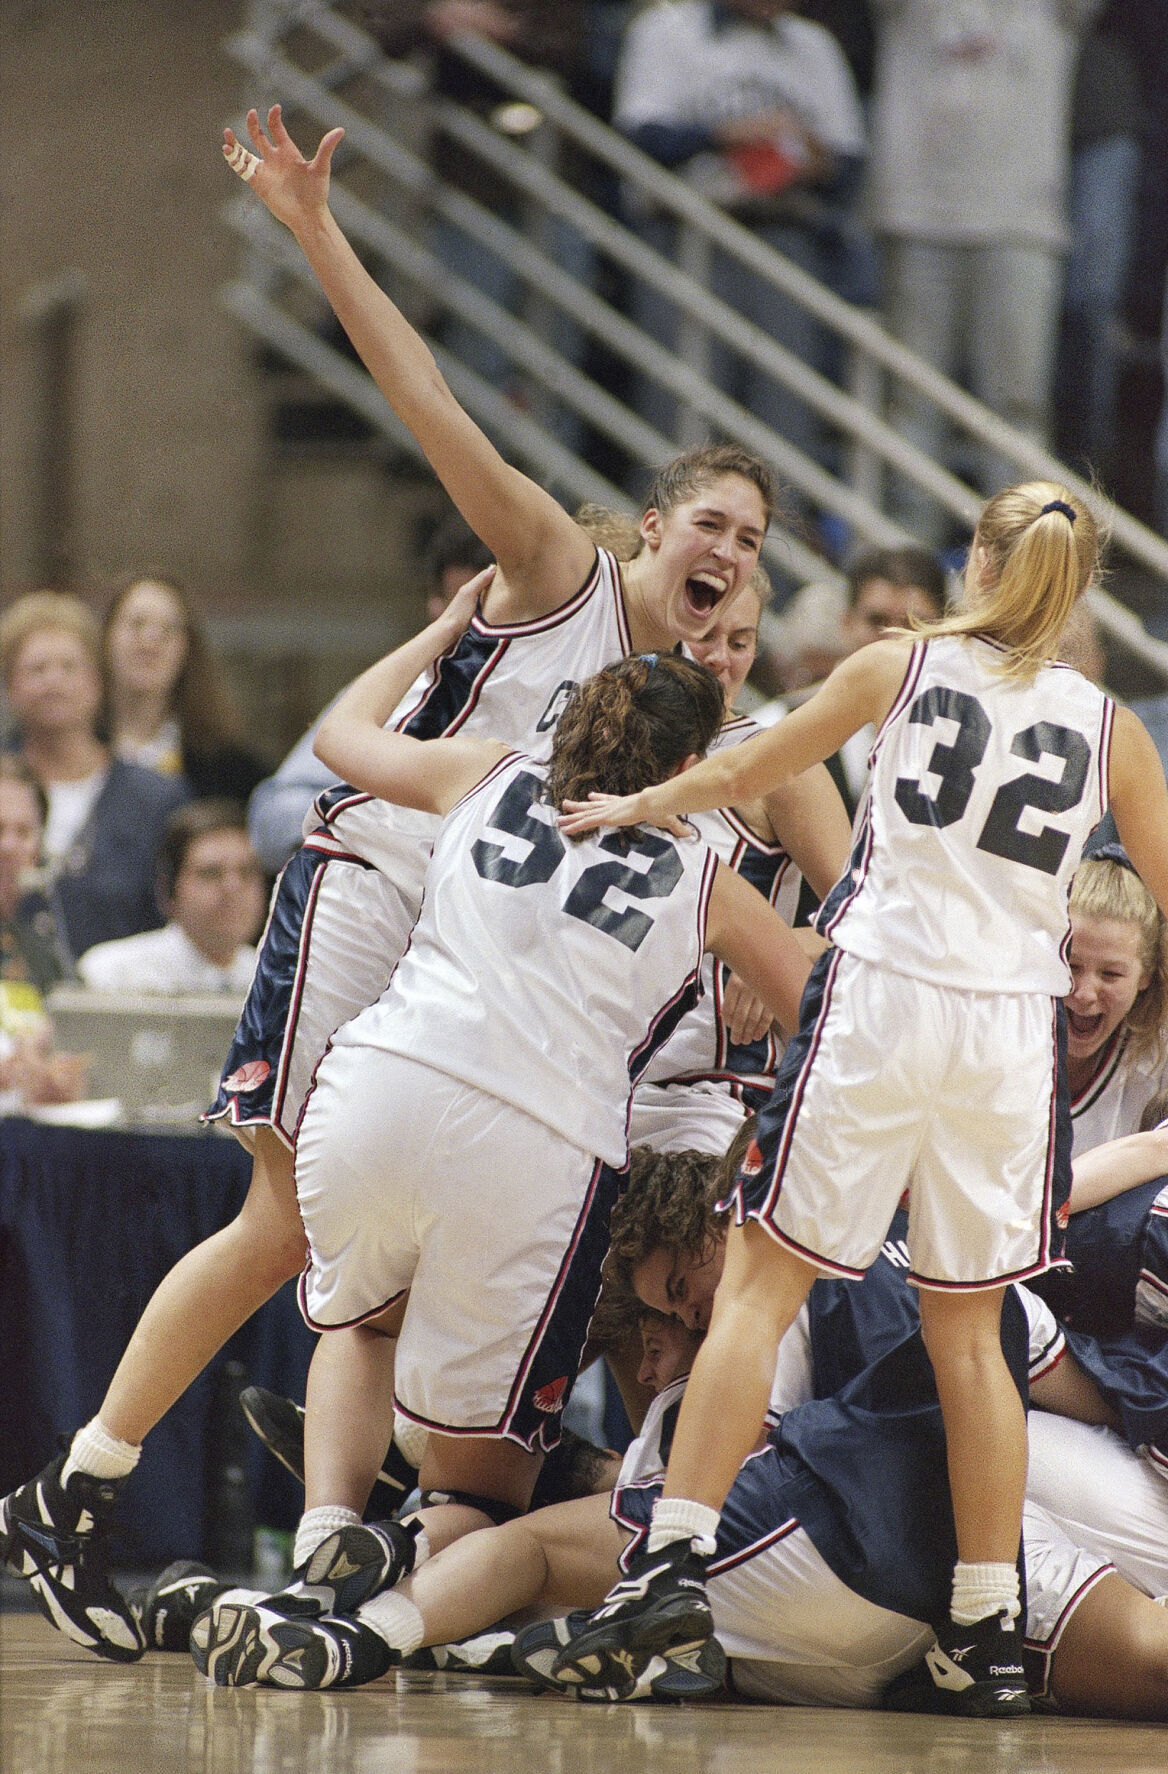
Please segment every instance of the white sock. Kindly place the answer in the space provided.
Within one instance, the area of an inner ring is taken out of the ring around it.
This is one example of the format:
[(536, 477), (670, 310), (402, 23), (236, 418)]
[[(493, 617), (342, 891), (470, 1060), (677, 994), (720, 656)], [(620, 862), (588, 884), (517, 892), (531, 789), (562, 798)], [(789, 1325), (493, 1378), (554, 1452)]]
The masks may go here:
[(656, 1503), (652, 1515), (647, 1549), (652, 1555), (677, 1540), (692, 1540), (696, 1552), (708, 1556), (714, 1552), (720, 1512), (689, 1499), (662, 1497)]
[(142, 1448), (115, 1438), (102, 1424), (98, 1416), (75, 1434), (60, 1479), (63, 1487), (74, 1472), (79, 1471), (100, 1479), (115, 1479), (125, 1477), (137, 1466)]
[(395, 1588), (378, 1594), (357, 1609), (356, 1618), (362, 1624), (371, 1628), (391, 1650), (407, 1655), (421, 1645), (425, 1636), (423, 1618), (416, 1606)]
[(345, 1526), (361, 1524), (361, 1516), (354, 1510), (344, 1506), (320, 1506), (305, 1512), (301, 1518), (296, 1534), (292, 1556), (293, 1568), (297, 1569), (308, 1560), (330, 1534)]
[(951, 1617), (955, 1624), (972, 1625), (995, 1614), (1005, 1614), (1009, 1620), (1015, 1619), (1020, 1611), (1019, 1580), (1016, 1566), (1012, 1563), (959, 1563), (955, 1565), (952, 1590)]

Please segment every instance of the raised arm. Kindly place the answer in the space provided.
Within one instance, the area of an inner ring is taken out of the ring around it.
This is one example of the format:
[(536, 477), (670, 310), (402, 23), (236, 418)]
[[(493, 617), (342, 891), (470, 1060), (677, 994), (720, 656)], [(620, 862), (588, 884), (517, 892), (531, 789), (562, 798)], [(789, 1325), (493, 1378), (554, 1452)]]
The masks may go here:
[(561, 506), (532, 480), (508, 464), (453, 397), (423, 339), (368, 274), (328, 208), (331, 159), (345, 131), (333, 128), (324, 136), (312, 160), (306, 160), (286, 130), (277, 104), (268, 113), (266, 134), (254, 109), (248, 112), (247, 127), (255, 152), (250, 154), (229, 129), (224, 131), (224, 152), (229, 164), (295, 237), (351, 341), (395, 413), (411, 431), (460, 512), (496, 558), (501, 570), (490, 595), (489, 614), (492, 621), (520, 620), (545, 613), (573, 595), (585, 581), (596, 553), (593, 545)]
[(892, 638), (870, 644), (843, 660), (809, 701), (759, 736), (718, 752), (659, 785), (626, 797), (592, 796), (587, 803), (566, 802), (560, 824), (568, 834), (579, 834), (602, 825), (669, 824), (686, 813), (736, 806), (766, 797), (788, 780), (832, 755), (853, 733), (870, 721), (879, 727), (891, 707), (903, 681), (911, 643)]
[(314, 745), (316, 756), (343, 779), (366, 792), (407, 807), (443, 815), (510, 749), (496, 740), (462, 738), (422, 740), (383, 727), (419, 674), (458, 641), (474, 612), (480, 594), (489, 584), (495, 568), (489, 567), (465, 584), (435, 621), (358, 677), (327, 710), (317, 729)]

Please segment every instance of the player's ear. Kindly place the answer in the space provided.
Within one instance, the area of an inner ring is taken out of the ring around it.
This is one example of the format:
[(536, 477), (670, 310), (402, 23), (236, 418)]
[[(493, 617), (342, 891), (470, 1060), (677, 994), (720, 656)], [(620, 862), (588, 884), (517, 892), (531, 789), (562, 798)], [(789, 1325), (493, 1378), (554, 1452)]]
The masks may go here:
[(681, 774), (687, 771), (702, 760), (699, 754), (692, 753), (683, 759), (672, 774), (675, 775)]

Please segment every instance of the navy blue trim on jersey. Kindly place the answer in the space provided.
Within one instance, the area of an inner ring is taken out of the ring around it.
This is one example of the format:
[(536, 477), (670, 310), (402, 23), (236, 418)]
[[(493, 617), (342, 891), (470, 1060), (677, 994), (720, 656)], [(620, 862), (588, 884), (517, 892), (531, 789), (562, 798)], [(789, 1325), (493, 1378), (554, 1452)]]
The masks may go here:
[[(757, 1109), (771, 1088), (779, 1059), (779, 1042), (770, 1030), (754, 1043), (733, 1043), (724, 1019), (724, 992), (731, 970), (723, 963), (715, 962), (715, 1022), (717, 1046), (714, 1070), (699, 1074), (686, 1074), (684, 1081), (730, 1082), (735, 1088), (734, 1093)], [(740, 838), (728, 866), (774, 906), (793, 862), (784, 845), (766, 842), (731, 809), (722, 810), (722, 816)]]
[(315, 911), (327, 867), (340, 864), (368, 871), (372, 866), (360, 858), (306, 845), (293, 855), (279, 877), (258, 954), (256, 970), (225, 1062), (218, 1093), (204, 1121), (228, 1117), (232, 1126), (271, 1126), (278, 1134), (287, 1083), (287, 1073), (301, 1007)]
[(630, 1096), (626, 1114), (626, 1142), (632, 1111), (632, 1092), (654, 1055), (670, 1038), (685, 1015), (696, 1006), (704, 994), (701, 972), (710, 897), (716, 877), (720, 859), (708, 848), (696, 905), (698, 948), (695, 966), (682, 982), (672, 998), (658, 1010), (641, 1042), (630, 1054), (628, 1065)]
[[(840, 950), (828, 949), (813, 964), (801, 999), (799, 1029), (787, 1044), (770, 1097), (759, 1111), (753, 1141), (728, 1193), (718, 1204), (718, 1211), (730, 1211), (739, 1226), (749, 1218), (758, 1220), (773, 1235), (777, 1235), (771, 1220), (781, 1191), (783, 1171), (810, 1069), (822, 1039), (823, 1026), (830, 1008), (832, 988), (841, 957)], [(842, 1264), (822, 1264), (846, 1276), (862, 1273)]]
[(549, 1452), (560, 1440), (563, 1410), (571, 1395), (601, 1284), (601, 1266), (608, 1249), (610, 1215), (627, 1173), (596, 1161), (573, 1235), (518, 1370), (505, 1409), (494, 1427), (468, 1427), (429, 1419), (409, 1409), (408, 1401), (398, 1400), (398, 1410), (412, 1422), (444, 1435), (507, 1438), (532, 1451)]
[(1079, 1093), (1070, 1099), (1071, 1118), (1077, 1118), (1096, 1103), (1112, 1082), (1123, 1059), (1129, 1043), (1129, 1032), (1122, 1025), (1113, 1032), (1101, 1055), (1099, 1068)]

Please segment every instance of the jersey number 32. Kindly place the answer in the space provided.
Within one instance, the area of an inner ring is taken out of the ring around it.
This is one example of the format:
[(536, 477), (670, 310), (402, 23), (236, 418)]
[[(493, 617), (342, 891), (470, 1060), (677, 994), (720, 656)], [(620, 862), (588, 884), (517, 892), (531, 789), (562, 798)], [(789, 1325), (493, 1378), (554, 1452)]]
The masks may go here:
[[(1010, 754), (1036, 764), (1044, 755), (1063, 759), (1063, 769), (1058, 780), (1025, 772), (999, 787), (976, 843), (978, 849), (1051, 875), (1056, 875), (1069, 841), (1069, 835), (1050, 825), (1033, 834), (1020, 830), (1020, 818), (1026, 809), (1063, 814), (1076, 806), (1082, 798), (1091, 762), (1091, 748), (1081, 733), (1058, 724), (1040, 720), (1017, 734), (1010, 744)], [(968, 693), (934, 685), (917, 697), (908, 714), (909, 722), (932, 726), (939, 718), (956, 722), (958, 730), (952, 742), (935, 744), (926, 769), (941, 780), (935, 794), (926, 793), (921, 784), (908, 777), (897, 778), (894, 794), (898, 806), (911, 823), (946, 828), (964, 816), (975, 785), (975, 772), (984, 759), (993, 729), (981, 702)]]

